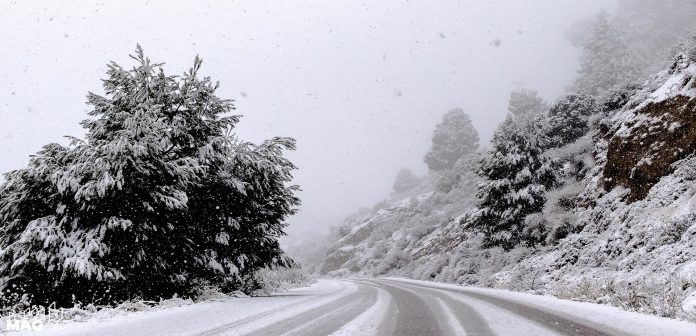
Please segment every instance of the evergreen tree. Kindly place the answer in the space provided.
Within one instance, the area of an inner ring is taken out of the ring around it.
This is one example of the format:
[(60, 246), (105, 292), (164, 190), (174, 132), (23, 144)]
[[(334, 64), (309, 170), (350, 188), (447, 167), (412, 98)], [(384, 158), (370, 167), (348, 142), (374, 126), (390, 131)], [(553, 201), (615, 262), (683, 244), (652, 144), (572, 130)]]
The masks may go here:
[(531, 118), (544, 112), (549, 108), (541, 97), (539, 97), (537, 92), (533, 90), (521, 89), (512, 92), (509, 99), (509, 105), (508, 109), (515, 119), (516, 120), (525, 120)]
[(293, 194), (297, 187), (286, 187), (294, 167), (281, 153), (286, 149), (294, 149), (294, 139), (274, 138), (258, 146), (236, 140), (231, 133), (240, 117), (229, 114), (234, 108), (231, 101), (218, 98), (215, 94), (218, 84), (197, 75), (202, 61), (196, 57), (193, 67), (181, 77), (165, 75), (161, 64), (152, 64), (139, 47), (133, 57), (138, 65), (129, 71), (112, 62), (103, 83), (106, 96), (89, 93), (88, 102), (94, 109), (88, 114), (94, 118), (81, 122), (87, 132), (84, 140), (74, 138), (68, 147), (51, 143), (31, 159), (28, 167), (6, 174), (6, 181), (0, 188), (0, 284), (6, 305), (22, 300), (43, 306), (55, 302), (60, 306), (72, 305), (74, 301), (107, 304), (134, 297), (153, 299), (170, 296), (176, 293), (193, 295), (201, 285), (219, 286), (224, 289), (241, 288), (259, 267), (288, 263), (277, 244), (277, 238), (283, 234), (284, 220), (300, 202)]
[(643, 75), (650, 76), (664, 68), (673, 54), (672, 48), (694, 31), (696, 19), (696, 1), (672, 0), (620, 0), (613, 19), (613, 23), (627, 32), (630, 52), (636, 60)]
[(437, 125), (432, 138), (432, 145), (429, 151), (424, 157), (424, 161), (432, 171), (443, 171), (452, 168), (459, 158), (467, 154), (475, 152), (479, 146), (479, 136), (468, 115), (460, 109), (453, 109), (444, 115), (441, 123)]
[(603, 113), (607, 115), (624, 107), (636, 93), (640, 91), (643, 87), (642, 85), (634, 83), (628, 83), (621, 86), (616, 86), (607, 91), (597, 99), (597, 106), (601, 111)]
[(470, 190), (475, 186), (479, 179), (479, 178), (476, 174), (477, 164), (480, 160), (481, 156), (480, 153), (473, 153), (461, 157), (455, 164), (453, 168), (444, 172), (439, 178), (436, 184), (436, 190), (444, 193), (448, 193), (455, 189), (464, 189), (466, 193), (470, 194)]
[(492, 148), (481, 161), (477, 172), (485, 181), (479, 185), (477, 196), (479, 200), (478, 209), (470, 225), (483, 233), (485, 246), (501, 246), (507, 250), (521, 242), (524, 220), (527, 215), (538, 212), (544, 207), (545, 192), (556, 184), (554, 172), (556, 162), (542, 155), (543, 149), (547, 146), (545, 138), (532, 123), (516, 124), (510, 116), (497, 128), (492, 140)]
[(591, 37), (583, 45), (583, 53), (581, 57), (581, 67), (574, 85), (575, 89), (584, 90), (593, 95), (601, 94), (613, 87), (634, 81), (638, 75), (638, 71), (627, 44), (625, 34), (610, 25), (607, 13), (601, 12), (597, 17)]
[(559, 147), (572, 142), (578, 139), (589, 131), (589, 127), (588, 120), (591, 115), (601, 112), (601, 108), (596, 103), (594, 98), (585, 92), (580, 92), (566, 95), (562, 97), (549, 109), (548, 114), (540, 123), (545, 123), (546, 134), (549, 138), (548, 146), (553, 147)]
[(393, 187), (394, 192), (398, 193), (402, 193), (411, 190), (419, 185), (421, 181), (418, 177), (413, 174), (410, 169), (406, 168), (402, 168), (398, 173), (396, 177), (394, 182)]

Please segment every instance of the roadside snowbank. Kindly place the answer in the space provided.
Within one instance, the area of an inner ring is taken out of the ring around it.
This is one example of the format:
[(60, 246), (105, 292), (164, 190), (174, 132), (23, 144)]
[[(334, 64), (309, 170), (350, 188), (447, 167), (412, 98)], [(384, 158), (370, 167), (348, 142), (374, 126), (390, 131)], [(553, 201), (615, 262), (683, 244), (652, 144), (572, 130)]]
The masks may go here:
[(189, 335), (199, 333), (224, 324), (239, 323), (241, 327), (250, 330), (263, 326), (285, 316), (291, 316), (300, 311), (305, 311), (329, 301), (350, 294), (358, 288), (352, 283), (320, 280), (310, 287), (298, 288), (266, 297), (250, 297), (230, 298), (213, 302), (203, 302), (147, 311), (123, 312), (116, 309), (109, 309), (86, 318), (81, 322), (71, 322), (60, 324), (49, 324), (39, 331), (23, 331), (10, 333), (9, 335), (16, 336), (30, 335), (35, 336), (75, 336), (79, 335), (90, 336), (96, 335), (107, 336), (136, 335)]

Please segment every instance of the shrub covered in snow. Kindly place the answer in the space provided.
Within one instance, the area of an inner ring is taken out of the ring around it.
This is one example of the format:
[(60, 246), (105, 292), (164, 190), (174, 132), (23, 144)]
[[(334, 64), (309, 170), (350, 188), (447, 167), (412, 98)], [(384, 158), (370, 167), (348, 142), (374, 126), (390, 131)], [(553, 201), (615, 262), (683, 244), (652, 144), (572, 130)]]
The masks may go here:
[(411, 190), (418, 186), (422, 180), (415, 175), (407, 168), (403, 168), (398, 172), (393, 185), (393, 191), (396, 193), (403, 193)]
[(254, 278), (258, 288), (257, 293), (270, 293), (288, 290), (289, 289), (308, 286), (316, 281), (305, 271), (301, 268), (296, 266), (292, 267), (285, 267), (265, 268), (258, 270), (255, 274)]
[(411, 256), (400, 248), (394, 246), (387, 254), (379, 263), (375, 269), (374, 272), (375, 275), (381, 275), (393, 270), (401, 268), (407, 265), (411, 261)]
[(568, 94), (559, 99), (549, 110), (547, 116), (538, 119), (545, 129), (546, 136), (550, 138), (547, 143), (549, 147), (560, 147), (572, 143), (584, 135), (589, 131), (589, 117), (601, 111), (596, 103), (594, 98), (585, 92), (581, 91), (576, 93)]

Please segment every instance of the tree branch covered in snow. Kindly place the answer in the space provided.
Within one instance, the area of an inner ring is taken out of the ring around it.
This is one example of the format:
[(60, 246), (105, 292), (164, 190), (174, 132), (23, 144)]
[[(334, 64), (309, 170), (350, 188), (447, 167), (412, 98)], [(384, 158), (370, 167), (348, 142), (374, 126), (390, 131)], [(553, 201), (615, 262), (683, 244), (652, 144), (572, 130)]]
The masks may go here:
[(299, 200), (293, 195), (298, 188), (289, 184), (295, 166), (283, 156), (283, 151), (295, 149), (294, 139), (274, 138), (259, 145), (239, 141), (231, 133), (239, 120), (231, 100), (216, 97), (217, 84), (208, 77), (199, 77), (202, 60), (196, 57), (192, 68), (180, 76), (165, 75), (162, 64), (150, 62), (139, 46), (132, 58), (137, 65), (128, 71), (114, 62), (108, 64), (107, 77), (103, 82), (105, 97), (89, 93), (90, 118), (81, 123), (87, 132), (85, 140), (74, 139), (68, 147), (50, 143), (30, 159), (28, 167), (8, 173), (0, 191), (0, 285), (6, 305), (15, 303), (72, 305), (73, 301), (108, 304), (137, 296), (148, 299), (193, 293), (198, 286), (214, 285), (227, 290), (244, 288), (258, 268), (291, 263), (280, 249), (277, 239), (284, 234), (285, 219), (294, 212)]

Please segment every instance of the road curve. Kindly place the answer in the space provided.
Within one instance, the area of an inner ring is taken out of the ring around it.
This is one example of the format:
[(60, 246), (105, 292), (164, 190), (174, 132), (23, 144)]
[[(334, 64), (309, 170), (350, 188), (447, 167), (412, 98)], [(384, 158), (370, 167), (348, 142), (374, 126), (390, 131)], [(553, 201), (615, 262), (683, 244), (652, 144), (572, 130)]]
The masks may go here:
[(358, 279), (321, 279), (314, 285), (264, 297), (240, 298), (209, 302), (130, 315), (107, 320), (53, 326), (40, 332), (22, 332), (9, 334), (15, 336), (108, 336), (137, 335), (218, 336), (241, 335), (259, 336), (270, 335), (348, 336), (352, 335), (445, 336), (516, 336), (548, 335), (611, 336), (641, 335), (652, 336), (677, 336), (696, 335), (696, 324), (622, 311), (612, 307), (525, 294), (401, 279), (362, 278)]
[(447, 334), (447, 330), (441, 326), (437, 318), (436, 312), (423, 296), (415, 292), (402, 288), (398, 285), (386, 284), (380, 284), (377, 282), (371, 282), (376, 285), (384, 287), (394, 299), (395, 304), (390, 307), (387, 316), (382, 325), (380, 330), (380, 334), (391, 335), (416, 336), (421, 335), (429, 335), (438, 336)]
[[(430, 333), (420, 328), (417, 323), (419, 319), (415, 319), (401, 323), (405, 325), (411, 324), (410, 328), (418, 331), (415, 335), (459, 335), (463, 333), (467, 335), (496, 335), (491, 330), (486, 320), (471, 306), (463, 302), (455, 300), (451, 297), (430, 288), (413, 286), (392, 281), (371, 281), (378, 286), (385, 286), (398, 302), (403, 294), (414, 297), (421, 297), (421, 302), (430, 302), (422, 306), (418, 309), (427, 309), (430, 311), (427, 315), (433, 323), (438, 323), (438, 333)], [(386, 323), (381, 331), (386, 335), (402, 335), (398, 331), (392, 334)], [(397, 310), (394, 314), (395, 319), (405, 317), (406, 314), (402, 314)], [(406, 306), (405, 310), (409, 310), (410, 306)]]
[[(536, 306), (487, 294), (462, 287), (444, 288), (418, 283), (387, 279), (365, 279), (344, 280), (356, 286), (357, 290), (279, 319), (271, 319), (272, 323), (255, 329), (242, 325), (243, 321), (211, 329), (196, 335), (201, 336), (232, 335), (382, 335), (415, 336), (425, 335), (446, 336), (541, 335), (625, 336), (631, 334), (618, 329)], [(389, 297), (380, 299), (380, 295)]]

